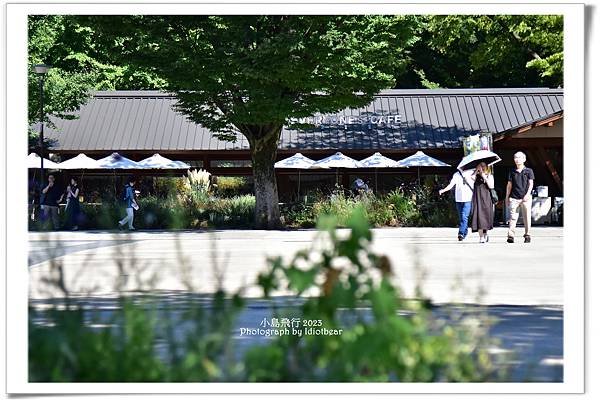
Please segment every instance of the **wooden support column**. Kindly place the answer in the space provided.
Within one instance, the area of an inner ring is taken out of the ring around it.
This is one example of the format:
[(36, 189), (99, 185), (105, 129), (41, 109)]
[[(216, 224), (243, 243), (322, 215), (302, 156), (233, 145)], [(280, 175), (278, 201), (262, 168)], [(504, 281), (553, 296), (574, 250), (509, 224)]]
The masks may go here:
[(203, 170), (204, 170), (212, 174), (209, 157), (207, 154), (204, 154), (203, 157)]
[(349, 175), (348, 169), (343, 169), (343, 171), (341, 174), (341, 185), (345, 188), (347, 189), (350, 188)]
[(562, 180), (553, 164), (549, 154), (544, 147), (538, 147), (538, 150), (542, 158), (544, 163), (549, 171), (560, 192), (564, 191), (563, 190)]

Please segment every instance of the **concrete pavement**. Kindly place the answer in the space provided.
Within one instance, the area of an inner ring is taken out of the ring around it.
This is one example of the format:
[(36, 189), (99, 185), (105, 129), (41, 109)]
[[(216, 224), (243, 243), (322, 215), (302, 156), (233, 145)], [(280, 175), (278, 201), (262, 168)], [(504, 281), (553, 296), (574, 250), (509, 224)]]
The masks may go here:
[[(119, 291), (154, 290), (172, 291), (187, 290), (209, 294), (221, 284), (227, 292), (237, 291), (242, 286), (247, 287), (245, 297), (261, 297), (261, 291), (254, 283), (259, 272), (267, 266), (266, 257), (281, 255), (289, 259), (296, 251), (309, 248), (316, 234), (315, 230), (283, 231), (237, 230), (218, 231), (211, 232), (79, 232), (29, 233), (30, 295), (32, 299), (52, 298), (63, 295), (55, 286), (47, 284), (47, 278), (57, 277), (57, 267), (61, 267), (65, 287), (72, 293), (88, 296), (115, 296)], [(563, 305), (563, 229), (558, 227), (533, 227), (531, 244), (524, 244), (519, 236), (515, 244), (505, 243), (506, 228), (497, 227), (490, 232), (490, 243), (480, 244), (472, 233), (465, 242), (457, 242), (455, 228), (396, 228), (374, 229), (373, 250), (391, 258), (395, 281), (408, 297), (414, 295), (414, 289), (420, 282), (424, 294), (435, 303), (475, 303), (491, 305)]]

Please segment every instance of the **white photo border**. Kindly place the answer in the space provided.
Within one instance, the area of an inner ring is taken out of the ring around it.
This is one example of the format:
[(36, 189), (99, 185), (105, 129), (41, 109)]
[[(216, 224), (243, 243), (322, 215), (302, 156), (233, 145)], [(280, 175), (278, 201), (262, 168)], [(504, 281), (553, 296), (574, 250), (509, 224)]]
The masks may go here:
[[(6, 366), (7, 392), (12, 394), (71, 393), (291, 393), (574, 393), (584, 392), (584, 176), (580, 173), (584, 168), (584, 5), (577, 3), (442, 3), (422, 2), (418, 4), (330, 2), (326, 4), (312, 3), (236, 3), (191, 4), (187, 3), (168, 4), (80, 3), (6, 4), (6, 75), (6, 129), (6, 165), (12, 167), (7, 174), (6, 188), (10, 190), (10, 208), (7, 212), (7, 276), (7, 333)], [(27, 211), (27, 171), (25, 164), (27, 137), (18, 133), (27, 132), (27, 15), (32, 14), (144, 14), (374, 14), (564, 14), (564, 71), (565, 93), (564, 110), (564, 191), (566, 195), (563, 254), (569, 256), (563, 258), (564, 300), (564, 381), (560, 383), (248, 383), (111, 383), (109, 387), (104, 383), (29, 383), (27, 365), (28, 247), (26, 215)]]

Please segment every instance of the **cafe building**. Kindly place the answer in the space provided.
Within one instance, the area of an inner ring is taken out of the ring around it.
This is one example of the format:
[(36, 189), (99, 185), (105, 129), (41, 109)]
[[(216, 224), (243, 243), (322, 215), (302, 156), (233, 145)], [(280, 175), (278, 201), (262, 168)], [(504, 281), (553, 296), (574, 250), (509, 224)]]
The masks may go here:
[[(420, 177), (435, 176), (443, 182), (450, 176), (464, 154), (463, 143), (465, 138), (483, 135), (492, 138), (492, 149), (503, 159), (494, 168), (498, 188), (502, 189), (515, 152), (521, 150), (527, 155), (527, 165), (535, 169), (536, 185), (547, 186), (551, 197), (562, 196), (563, 146), (563, 90), (543, 88), (487, 88), (483, 89), (398, 89), (381, 91), (365, 108), (345, 109), (334, 114), (318, 115), (294, 121), (281, 134), (277, 159), (281, 160), (299, 152), (315, 161), (339, 152), (358, 160), (366, 158), (376, 152), (398, 161), (418, 151), (447, 163), (452, 167), (424, 167), (419, 170)], [(252, 176), (248, 141), (239, 133), (233, 142), (219, 140), (206, 128), (192, 122), (173, 108), (177, 100), (172, 94), (155, 91), (98, 91), (75, 113), (76, 119), (52, 119), (53, 126), (46, 127), (46, 135), (52, 143), (50, 151), (58, 160), (65, 160), (83, 153), (97, 160), (115, 152), (137, 161), (158, 153), (167, 158), (184, 161), (194, 168), (201, 168), (216, 176)], [(281, 198), (294, 193), (300, 178), (303, 191), (332, 186), (337, 178), (346, 188), (357, 176), (370, 183), (376, 178), (374, 169), (304, 170), (300, 176), (297, 171), (282, 169), (276, 171)], [(379, 190), (391, 189), (418, 176), (415, 168), (389, 168), (376, 171)]]

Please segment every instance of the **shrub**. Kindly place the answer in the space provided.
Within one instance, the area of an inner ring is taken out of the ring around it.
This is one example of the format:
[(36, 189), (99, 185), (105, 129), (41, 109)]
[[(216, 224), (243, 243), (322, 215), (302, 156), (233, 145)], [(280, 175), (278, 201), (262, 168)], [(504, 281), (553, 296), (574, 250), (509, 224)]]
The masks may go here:
[(255, 197), (251, 195), (245, 195), (241, 196), (237, 196), (232, 198), (216, 199), (209, 204), (206, 211), (209, 217), (209, 224), (216, 226), (249, 226), (253, 224), (255, 203)]
[(84, 220), (84, 224), (80, 227), (90, 229), (113, 229), (117, 227), (117, 222), (125, 216), (125, 210), (124, 206), (114, 202), (105, 202), (99, 205), (81, 204), (81, 209)]
[(216, 195), (220, 197), (230, 197), (247, 194), (251, 194), (253, 191), (253, 187), (252, 183), (251, 178), (247, 177), (230, 177), (220, 176), (216, 177), (216, 181), (214, 190)]
[(297, 203), (299, 204), (284, 205), (281, 209), (281, 214), (285, 225), (296, 228), (306, 228), (315, 227), (316, 217), (314, 213), (314, 209), (312, 205), (303, 203)]
[(455, 225), (456, 217), (453, 203), (447, 199), (432, 195), (432, 190), (423, 186), (413, 186), (395, 190), (386, 194), (374, 194), (370, 192), (359, 196), (355, 196), (348, 194), (339, 188), (335, 190), (328, 196), (318, 192), (312, 193), (309, 197), (313, 200), (313, 204), (297, 204), (281, 208), (285, 223), (292, 227), (314, 227), (319, 216), (328, 215), (336, 216), (338, 226), (345, 227), (353, 209), (359, 205), (363, 207), (368, 222), (374, 227), (395, 226), (440, 226)]
[[(208, 314), (200, 307), (190, 308), (186, 311), (176, 310), (170, 303), (156, 304), (152, 297), (117, 297), (115, 312), (110, 315), (91, 312), (87, 308), (67, 299), (65, 308), (61, 310), (57, 305), (44, 312), (29, 308), (29, 382), (190, 382), (240, 380), (234, 369), (221, 359), (229, 351), (234, 319), (244, 302), (238, 295), (226, 300), (223, 292), (219, 291), (211, 296)], [(51, 323), (46, 325), (33, 323), (40, 319)], [(162, 344), (164, 352), (158, 352), (157, 344)], [(183, 337), (183, 341), (177, 341), (175, 336)], [(90, 321), (95, 321), (96, 327), (91, 326)], [(189, 300), (187, 307), (192, 304)]]
[(155, 196), (147, 196), (137, 200), (140, 207), (134, 219), (134, 224), (137, 228), (146, 229), (180, 229), (189, 227), (190, 213), (188, 209), (182, 207), (178, 200), (175, 196), (171, 195), (165, 199), (159, 198)]
[(386, 195), (386, 201), (392, 206), (395, 220), (399, 226), (410, 226), (415, 224), (419, 218), (419, 211), (413, 197), (405, 194), (402, 190), (396, 189)]
[(335, 216), (338, 226), (346, 226), (348, 220), (353, 210), (357, 205), (359, 201), (347, 196), (342, 189), (337, 188), (331, 195), (314, 203), (313, 207), (315, 216), (319, 216), (328, 215)]
[(163, 198), (165, 199), (183, 193), (186, 183), (186, 178), (182, 177), (155, 177), (153, 185), (153, 195), (159, 198)]
[(191, 170), (187, 172), (187, 183), (192, 190), (207, 192), (209, 192), (210, 188), (210, 178), (211, 174), (206, 171), (201, 169), (202, 170)]

